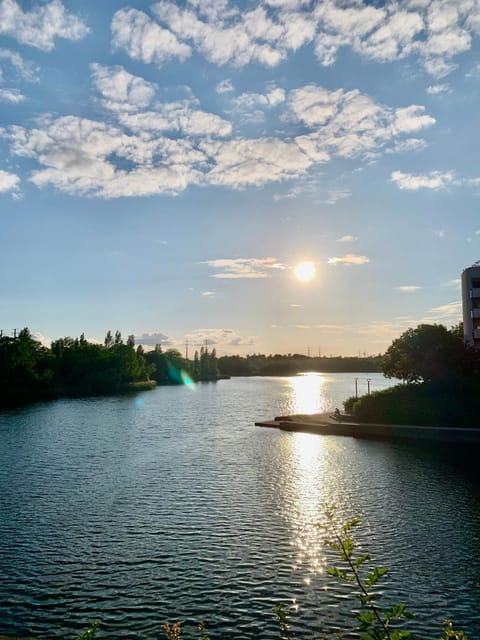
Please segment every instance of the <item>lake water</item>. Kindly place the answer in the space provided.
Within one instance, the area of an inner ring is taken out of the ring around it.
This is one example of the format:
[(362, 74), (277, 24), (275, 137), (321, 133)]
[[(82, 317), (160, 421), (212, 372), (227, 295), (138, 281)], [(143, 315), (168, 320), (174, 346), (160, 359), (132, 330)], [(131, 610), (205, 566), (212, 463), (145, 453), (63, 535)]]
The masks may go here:
[(256, 428), (253, 421), (280, 414), (331, 410), (354, 392), (354, 378), (362, 394), (370, 377), (372, 390), (390, 385), (380, 374), (327, 374), (279, 378), (240, 378), (192, 387), (164, 387), (133, 397), (54, 401), (0, 414), (0, 635), (43, 638), (72, 638), (91, 621), (100, 620), (103, 638), (158, 639), (162, 622), (183, 620), (187, 626), (203, 619), (212, 639), (267, 640), (280, 637), (271, 610), (279, 601), (287, 604), (302, 638), (317, 638), (320, 631), (348, 625), (349, 589), (325, 574), (324, 504), (337, 504), (340, 519), (357, 516), (363, 519), (354, 536), (378, 564), (391, 567), (383, 586), (386, 600), (406, 601), (419, 616), (416, 627), (422, 640), (438, 639), (444, 617), (452, 617), (472, 640), (480, 638), (480, 484), (477, 452), (461, 448), (376, 442)]

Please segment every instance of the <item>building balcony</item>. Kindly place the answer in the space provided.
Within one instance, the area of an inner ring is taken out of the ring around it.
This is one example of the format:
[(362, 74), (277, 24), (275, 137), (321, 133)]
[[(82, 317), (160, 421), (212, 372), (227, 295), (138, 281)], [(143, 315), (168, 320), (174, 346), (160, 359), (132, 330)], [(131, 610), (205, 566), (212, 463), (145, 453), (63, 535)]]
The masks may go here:
[(474, 318), (480, 318), (480, 308), (475, 308), (471, 310), (471, 317)]
[(480, 298), (480, 288), (473, 288), (471, 289), (470, 290), (470, 298)]

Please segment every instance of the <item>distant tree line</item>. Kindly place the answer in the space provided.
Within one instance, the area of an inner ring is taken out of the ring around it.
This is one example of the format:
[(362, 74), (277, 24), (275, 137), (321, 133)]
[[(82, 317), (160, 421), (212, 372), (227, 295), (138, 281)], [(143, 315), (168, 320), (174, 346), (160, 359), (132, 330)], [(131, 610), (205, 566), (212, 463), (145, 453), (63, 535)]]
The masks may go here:
[(119, 331), (114, 334), (108, 330), (103, 344), (87, 342), (83, 333), (79, 338), (64, 337), (52, 342), (49, 349), (34, 339), (29, 329), (25, 328), (14, 337), (0, 336), (0, 406), (6, 406), (43, 399), (59, 397), (71, 397), (114, 394), (134, 389), (151, 388), (158, 384), (183, 384), (188, 381), (215, 380), (218, 376), (216, 353), (203, 347), (193, 361), (184, 359), (178, 351), (172, 349), (163, 352), (160, 346), (149, 352), (145, 352), (142, 346), (135, 347), (134, 335), (130, 335), (125, 343)]
[(478, 399), (480, 395), (480, 351), (465, 345), (463, 339), (463, 327), (461, 323), (450, 328), (437, 324), (422, 324), (406, 331), (390, 345), (381, 361), (381, 369), (386, 377), (401, 379), (403, 383), (361, 398), (349, 398), (344, 404), (347, 411), (352, 412), (360, 421), (393, 424), (408, 424), (426, 426), (480, 427), (480, 420), (478, 412)]
[(287, 376), (309, 371), (322, 372), (379, 372), (382, 356), (355, 357), (351, 356), (345, 357), (340, 356), (332, 357), (310, 357), (301, 354), (271, 355), (254, 354), (243, 357), (239, 355), (223, 356), (218, 359), (218, 367), (221, 374), (232, 376)]

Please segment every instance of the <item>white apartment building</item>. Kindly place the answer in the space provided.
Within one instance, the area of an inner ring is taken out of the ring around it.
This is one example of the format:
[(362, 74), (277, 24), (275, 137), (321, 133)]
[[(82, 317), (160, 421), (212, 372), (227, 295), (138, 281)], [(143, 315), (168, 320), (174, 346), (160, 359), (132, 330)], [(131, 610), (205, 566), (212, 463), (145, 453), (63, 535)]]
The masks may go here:
[(463, 316), (464, 338), (465, 344), (480, 349), (480, 260), (473, 265), (465, 269), (462, 273), (461, 279), (462, 287), (462, 298)]

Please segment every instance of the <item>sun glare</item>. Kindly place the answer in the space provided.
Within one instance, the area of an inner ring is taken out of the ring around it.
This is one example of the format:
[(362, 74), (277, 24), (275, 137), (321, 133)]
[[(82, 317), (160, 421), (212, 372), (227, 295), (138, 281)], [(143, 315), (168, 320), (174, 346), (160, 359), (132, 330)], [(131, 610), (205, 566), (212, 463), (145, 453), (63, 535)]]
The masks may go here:
[(316, 271), (314, 263), (309, 261), (305, 261), (298, 264), (294, 269), (294, 273), (297, 279), (302, 282), (308, 282), (312, 280), (315, 275)]

